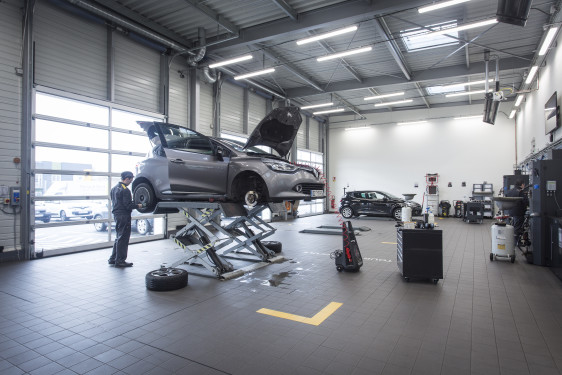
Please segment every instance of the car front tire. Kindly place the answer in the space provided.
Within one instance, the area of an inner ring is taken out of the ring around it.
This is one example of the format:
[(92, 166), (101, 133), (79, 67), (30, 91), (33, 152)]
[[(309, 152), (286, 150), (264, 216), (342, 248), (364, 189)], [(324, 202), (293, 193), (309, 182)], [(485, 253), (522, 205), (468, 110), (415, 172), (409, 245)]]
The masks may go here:
[(401, 208), (396, 208), (392, 211), (392, 215), (395, 220), (400, 221), (402, 220)]
[[(96, 231), (101, 232), (106, 230), (107, 228), (107, 223), (94, 223), (94, 228), (95, 226)], [(103, 219), (102, 215), (98, 215), (100, 214), (94, 216), (95, 221), (96, 220)]]
[(65, 211), (63, 210), (61, 211), (60, 212), (60, 220), (63, 221), (67, 221), (70, 219), (67, 216)]
[(344, 218), (348, 219), (353, 217), (354, 215), (354, 211), (351, 207), (347, 206), (341, 209), (341, 213)]
[(137, 211), (141, 213), (149, 213), (153, 212), (155, 208), (157, 203), (154, 191), (152, 187), (149, 183), (144, 182), (137, 185), (134, 190), (133, 195), (133, 199), (135, 204), (143, 204), (143, 208), (137, 208)]

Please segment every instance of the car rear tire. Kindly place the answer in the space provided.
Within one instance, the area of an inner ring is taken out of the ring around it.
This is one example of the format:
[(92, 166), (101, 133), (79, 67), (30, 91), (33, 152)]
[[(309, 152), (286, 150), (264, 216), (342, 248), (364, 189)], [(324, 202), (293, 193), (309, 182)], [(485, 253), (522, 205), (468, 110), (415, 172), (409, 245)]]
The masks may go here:
[[(107, 223), (94, 223), (94, 226), (97, 232), (102, 232), (107, 230)], [(103, 219), (102, 215), (97, 214), (94, 217), (95, 220)]]
[(59, 214), (60, 216), (60, 220), (63, 221), (69, 221), (69, 219), (64, 210), (61, 210)]
[(145, 219), (139, 219), (137, 220), (136, 221), (136, 225), (137, 231), (140, 235), (144, 235), (148, 234), (151, 230), (151, 226), (149, 220)]
[(392, 216), (395, 220), (400, 221), (402, 220), (401, 213), (401, 208), (395, 208), (392, 212)]
[(180, 289), (187, 286), (188, 278), (188, 273), (186, 270), (178, 268), (165, 268), (152, 271), (148, 273), (145, 278), (146, 288), (155, 291), (168, 291)]
[(49, 217), (44, 217), (42, 220), (43, 223), (49, 223), (51, 219), (50, 215)]
[(134, 190), (133, 195), (133, 199), (135, 204), (143, 204), (143, 208), (137, 208), (137, 211), (141, 213), (149, 213), (153, 212), (156, 206), (157, 202), (154, 191), (152, 187), (149, 183), (144, 182), (137, 185)]
[(341, 209), (341, 213), (343, 217), (347, 219), (351, 218), (355, 215), (354, 211), (351, 207), (347, 206)]

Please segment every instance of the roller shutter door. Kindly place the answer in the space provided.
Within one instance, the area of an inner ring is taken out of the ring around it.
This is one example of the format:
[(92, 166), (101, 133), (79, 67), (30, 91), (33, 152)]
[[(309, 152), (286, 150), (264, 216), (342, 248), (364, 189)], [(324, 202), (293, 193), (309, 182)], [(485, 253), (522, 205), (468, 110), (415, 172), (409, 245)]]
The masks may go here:
[(120, 104), (153, 112), (162, 112), (159, 108), (160, 55), (160, 53), (152, 49), (134, 41), (118, 33), (114, 33), (115, 75), (115, 102)]
[(199, 124), (197, 124), (195, 130), (201, 133), (209, 136), (213, 136), (213, 127), (212, 129), (213, 121), (213, 84), (207, 83), (200, 80), (200, 86), (199, 115)]
[[(20, 181), (20, 171), (12, 161), (13, 157), (21, 155), (20, 147), (21, 137), (21, 90), (22, 78), (15, 74), (14, 67), (21, 67), (21, 32), (22, 28), (21, 19), (21, 12), (19, 7), (10, 3), (0, 2), (0, 124), (0, 129), (2, 133), (2, 142), (0, 142), (0, 185), (13, 185), (14, 181)], [(13, 229), (14, 217), (0, 213), (0, 244), (7, 250), (13, 247), (14, 234), (19, 244), (19, 218), (17, 222), (17, 234)]]
[(296, 139), (298, 149), (306, 149), (306, 118), (303, 118), (303, 120), (299, 128)]
[(107, 43), (106, 28), (103, 23), (98, 23), (75, 16), (48, 3), (37, 1), (34, 16), (35, 66), (35, 83), (46, 86), (99, 99), (107, 99)]
[(309, 137), (310, 135), (309, 147), (310, 145), (309, 149), (312, 151), (320, 152), (320, 144), (319, 146), (320, 139), (320, 135), (321, 123), (315, 120), (311, 119), (310, 122)]
[(248, 96), (249, 100), (249, 108), (248, 131), (248, 135), (250, 135), (257, 125), (266, 115), (266, 99), (258, 95), (254, 94), (250, 92)]
[(181, 64), (179, 59), (175, 59), (170, 66), (169, 81), (169, 122), (175, 124), (186, 126), (188, 125), (188, 75), (184, 73), (183, 77), (177, 72), (187, 69), (187, 64)]
[(221, 118), (221, 132), (225, 132), (239, 134), (243, 134), (243, 105), (244, 89), (238, 86), (236, 86), (225, 81), (222, 86), (221, 94), (220, 98), (221, 102)]

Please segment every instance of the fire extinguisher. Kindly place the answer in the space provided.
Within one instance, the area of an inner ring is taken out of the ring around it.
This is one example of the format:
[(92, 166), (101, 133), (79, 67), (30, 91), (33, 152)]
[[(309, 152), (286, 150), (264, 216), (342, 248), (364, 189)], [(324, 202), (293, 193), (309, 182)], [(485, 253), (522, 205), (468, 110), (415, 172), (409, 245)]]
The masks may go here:
[(332, 195), (331, 198), (331, 208), (333, 209), (337, 208), (335, 206), (335, 196)]

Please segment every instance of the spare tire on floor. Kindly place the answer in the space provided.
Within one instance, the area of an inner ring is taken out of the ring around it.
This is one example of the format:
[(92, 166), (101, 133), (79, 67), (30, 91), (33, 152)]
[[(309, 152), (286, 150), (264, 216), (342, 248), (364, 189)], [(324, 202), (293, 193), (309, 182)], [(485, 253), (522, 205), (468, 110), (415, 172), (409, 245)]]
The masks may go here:
[(187, 286), (188, 277), (188, 273), (186, 270), (179, 268), (163, 268), (147, 273), (145, 279), (147, 289), (155, 291), (168, 291), (180, 289)]
[(276, 253), (280, 253), (282, 250), (282, 243), (278, 241), (261, 241), (262, 245), (263, 245), (269, 249)]

